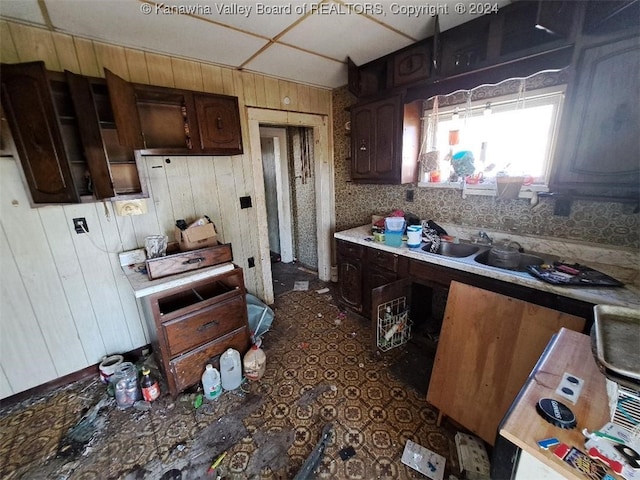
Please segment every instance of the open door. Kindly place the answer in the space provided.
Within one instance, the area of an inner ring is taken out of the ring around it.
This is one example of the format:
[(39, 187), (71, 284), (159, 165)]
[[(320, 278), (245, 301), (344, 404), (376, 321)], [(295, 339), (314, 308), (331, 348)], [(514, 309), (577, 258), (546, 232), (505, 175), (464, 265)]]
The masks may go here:
[(410, 310), (412, 278), (405, 278), (371, 289), (371, 317), (372, 327), (374, 332), (373, 343), (374, 350), (388, 351), (407, 342), (411, 334), (411, 314)]

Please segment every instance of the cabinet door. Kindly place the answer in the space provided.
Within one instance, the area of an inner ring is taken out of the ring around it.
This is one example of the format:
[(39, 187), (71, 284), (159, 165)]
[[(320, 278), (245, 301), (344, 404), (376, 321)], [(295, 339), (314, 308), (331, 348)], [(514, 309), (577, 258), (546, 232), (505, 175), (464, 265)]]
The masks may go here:
[(360, 260), (349, 258), (344, 258), (339, 261), (339, 290), (341, 299), (347, 306), (356, 311), (362, 311), (362, 268)]
[(132, 84), (126, 81), (105, 68), (104, 70), (118, 135), (121, 144), (134, 149), (141, 149), (145, 148), (140, 119), (136, 105), (136, 98), (134, 88)]
[(92, 88), (88, 79), (67, 71), (65, 72), (74, 108), (84, 154), (90, 174), (94, 197), (98, 199), (110, 198), (115, 196), (113, 185), (109, 168), (107, 155), (100, 129), (100, 123), (93, 98)]
[(73, 183), (72, 176), (59, 128), (55, 107), (43, 61), (24, 64), (2, 65), (2, 105), (10, 126), (23, 170), (34, 203), (74, 203), (79, 201), (79, 196)]
[(499, 423), (520, 390), (551, 337), (563, 327), (580, 332), (584, 329), (584, 319), (453, 281), (450, 289), (427, 396), (427, 401), (439, 409), (441, 413), (451, 418), (490, 444), (494, 444)]
[(422, 42), (394, 55), (393, 62), (394, 67), (393, 72), (393, 82), (394, 86), (401, 86), (428, 78), (431, 70), (431, 57), (430, 46), (427, 42)]
[(352, 177), (354, 181), (363, 180), (373, 183), (394, 183), (400, 175), (397, 154), (399, 146), (400, 113), (400, 97), (395, 96), (390, 98), (359, 106), (353, 107), (352, 120)]
[(640, 37), (635, 36), (611, 43), (588, 46), (581, 52), (573, 92), (563, 115), (561, 133), (558, 140), (559, 150), (555, 160), (555, 168), (551, 183), (555, 190), (573, 190), (577, 193), (613, 197), (629, 196), (637, 199), (640, 177), (638, 133), (640, 129), (640, 78), (637, 73), (640, 69)]
[(195, 95), (194, 99), (201, 149), (206, 153), (233, 155), (243, 153), (238, 103), (237, 98), (217, 95)]

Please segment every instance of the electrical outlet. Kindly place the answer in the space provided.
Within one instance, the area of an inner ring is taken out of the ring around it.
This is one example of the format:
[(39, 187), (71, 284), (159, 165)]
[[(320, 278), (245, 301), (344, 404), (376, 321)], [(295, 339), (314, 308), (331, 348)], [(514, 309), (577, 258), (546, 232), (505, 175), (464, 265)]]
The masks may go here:
[(255, 267), (255, 261), (254, 257), (250, 257), (247, 259), (248, 267), (249, 268), (251, 268)]
[(78, 217), (80, 218), (74, 218), (73, 221), (74, 228), (77, 234), (79, 234), (88, 233), (89, 231), (86, 221), (87, 220), (83, 217)]
[(571, 200), (567, 198), (558, 198), (555, 200), (554, 211), (554, 216), (570, 216), (571, 210)]
[(576, 404), (581, 392), (584, 382), (584, 380), (578, 377), (567, 372), (565, 372), (561, 381), (557, 388), (555, 393), (562, 397), (567, 399), (574, 404)]
[(414, 200), (414, 190), (412, 189), (407, 189), (405, 193), (405, 200), (408, 202), (413, 202)]

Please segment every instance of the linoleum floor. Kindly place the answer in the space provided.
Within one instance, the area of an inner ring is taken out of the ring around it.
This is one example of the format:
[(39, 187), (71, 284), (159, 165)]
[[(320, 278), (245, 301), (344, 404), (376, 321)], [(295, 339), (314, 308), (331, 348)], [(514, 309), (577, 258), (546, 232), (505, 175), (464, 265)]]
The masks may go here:
[[(372, 333), (367, 320), (337, 308), (335, 286), (311, 276), (308, 291), (289, 290), (276, 296), (273, 327), (263, 337), (263, 347), (267, 355), (267, 370), (259, 382), (245, 383), (238, 391), (225, 392), (219, 400), (194, 408), (195, 390), (185, 392), (173, 400), (165, 391), (149, 410), (119, 409), (110, 397), (89, 423), (85, 433), (86, 442), (69, 442), (68, 432), (105, 396), (105, 386), (92, 377), (0, 410), (0, 479), (172, 479), (177, 480), (217, 478), (207, 472), (214, 459), (227, 452), (216, 474), (228, 479), (289, 479), (294, 477), (316, 445), (324, 427), (330, 423), (331, 435), (316, 472), (316, 478), (358, 480), (427, 478), (400, 462), (407, 439), (446, 457), (445, 478), (459, 471), (454, 439), (456, 431), (448, 422), (436, 427), (437, 411), (425, 401), (426, 383), (417, 386), (401, 374), (404, 370), (423, 371), (427, 380), (431, 365), (421, 362), (416, 344), (399, 347), (381, 355), (372, 350)], [(350, 446), (356, 454), (343, 461), (339, 452)]]

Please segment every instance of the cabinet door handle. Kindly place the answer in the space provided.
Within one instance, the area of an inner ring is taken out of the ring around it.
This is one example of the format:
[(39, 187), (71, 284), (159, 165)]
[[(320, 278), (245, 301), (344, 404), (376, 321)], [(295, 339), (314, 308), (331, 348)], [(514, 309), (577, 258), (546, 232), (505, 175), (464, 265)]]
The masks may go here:
[(223, 122), (221, 117), (217, 117), (217, 128), (220, 130), (224, 129), (223, 128)]
[(196, 257), (182, 262), (183, 265), (199, 263), (204, 261), (206, 259), (203, 257)]
[(199, 332), (203, 332), (208, 329), (214, 326), (217, 326), (219, 321), (213, 320), (209, 322), (205, 324), (204, 324), (197, 328), (198, 333)]

